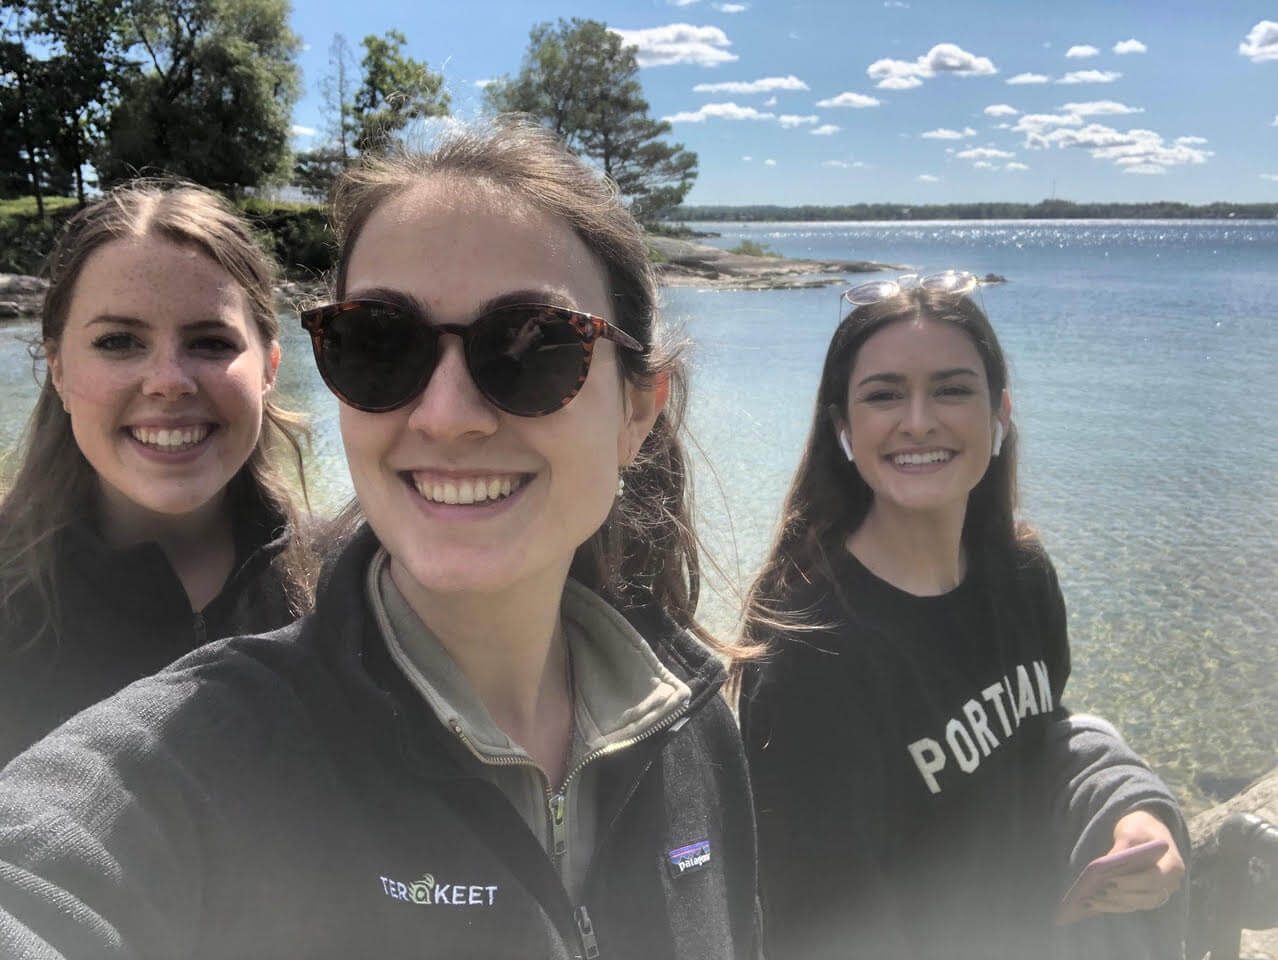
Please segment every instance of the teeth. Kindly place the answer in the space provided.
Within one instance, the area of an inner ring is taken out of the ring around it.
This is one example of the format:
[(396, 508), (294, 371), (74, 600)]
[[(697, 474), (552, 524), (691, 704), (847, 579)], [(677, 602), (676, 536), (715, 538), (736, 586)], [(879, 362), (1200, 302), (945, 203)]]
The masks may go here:
[(910, 454), (899, 454), (893, 457), (893, 462), (898, 465), (919, 465), (951, 460), (953, 454), (948, 451), (937, 450), (924, 453)]
[(159, 429), (140, 427), (130, 427), (129, 431), (133, 438), (144, 445), (168, 452), (175, 452), (189, 448), (199, 444), (207, 437), (210, 428), (207, 424), (194, 427), (175, 429)]
[(477, 477), (451, 481), (415, 480), (415, 486), (422, 497), (433, 502), (449, 504), (471, 504), (502, 499), (519, 489), (525, 479), (519, 475)]

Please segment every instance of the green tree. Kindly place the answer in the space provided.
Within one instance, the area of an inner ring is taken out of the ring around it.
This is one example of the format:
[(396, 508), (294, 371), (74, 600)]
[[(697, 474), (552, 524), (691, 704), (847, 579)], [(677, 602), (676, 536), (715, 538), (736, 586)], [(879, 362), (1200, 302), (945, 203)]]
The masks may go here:
[(329, 48), (329, 61), (331, 72), (320, 84), (326, 109), (329, 115), (329, 137), (336, 146), (343, 165), (349, 163), (353, 157), (359, 132), (359, 125), (356, 119), (354, 100), (356, 88), (359, 82), (354, 55), (345, 36), (340, 34), (335, 34)]
[(697, 176), (697, 154), (662, 139), (672, 131), (669, 124), (649, 117), (649, 105), (642, 93), (634, 47), (624, 47), (620, 38), (599, 21), (575, 19), (535, 25), (530, 32), (529, 46), (517, 77), (490, 84), (484, 93), (488, 107), (496, 112), (522, 112), (530, 114), (560, 135), (571, 150), (595, 163), (615, 181), (638, 218), (651, 222), (682, 202)]
[(443, 89), (443, 74), (431, 71), (426, 63), (403, 55), (402, 49), (408, 41), (400, 31), (392, 29), (381, 36), (369, 35), (360, 42), (366, 52), (361, 62), (363, 80), (353, 98), (353, 110), (359, 150), (377, 149), (414, 119), (448, 114), (450, 97)]
[(121, 101), (111, 117), (109, 141), (97, 165), (103, 182), (110, 183), (147, 168), (160, 169), (233, 194), (286, 180), (293, 169), (289, 138), (291, 110), (299, 91), (299, 72), (294, 59), (301, 43), (287, 26), (288, 0), (132, 0), (126, 10), (125, 40), (139, 60), (135, 72), (124, 82)]

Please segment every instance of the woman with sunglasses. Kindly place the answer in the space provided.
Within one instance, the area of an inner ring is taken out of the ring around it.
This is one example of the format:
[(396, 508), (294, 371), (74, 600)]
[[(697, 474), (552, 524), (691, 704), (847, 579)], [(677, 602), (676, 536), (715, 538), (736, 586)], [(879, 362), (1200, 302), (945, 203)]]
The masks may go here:
[[(1064, 604), (1050, 560), (1014, 514), (1017, 442), (1004, 357), (988, 319), (969, 295), (976, 278), (951, 271), (908, 286), (888, 281), (849, 290), (850, 311), (834, 333), (825, 359), (810, 436), (783, 509), (779, 535), (749, 596), (745, 636), (759, 660), (747, 670), (740, 706), (759, 818), (760, 868), (769, 950), (775, 957), (976, 958), (1175, 956), (1180, 948), (1176, 909), (1146, 913), (1166, 903), (1185, 873), (1179, 850), (1188, 850), (1180, 814), (1168, 792), (1103, 721), (1069, 717), (1060, 700), (1070, 667)], [(1074, 926), (1054, 931), (1054, 911), (1071, 879), (1089, 860), (1151, 841), (1160, 842), (1076, 905)]]
[[(753, 826), (743, 749), (720, 689), (725, 673), (716, 655), (696, 639), (698, 564), (679, 429), (684, 373), (656, 323), (655, 289), (641, 233), (613, 190), (541, 129), (507, 122), (490, 131), (453, 130), (432, 153), (375, 160), (345, 176), (334, 201), (340, 246), (335, 303), (304, 313), (321, 374), (341, 402), (340, 424), (362, 523), (322, 575), (315, 613), (279, 634), (212, 645), (74, 721), (58, 744), (32, 750), (0, 776), (0, 943), (38, 943), (22, 956), (106, 954), (139, 957), (681, 957), (758, 956)], [(39, 842), (52, 803), (66, 843)]]
[(0, 766), (78, 711), (212, 639), (283, 626), (308, 604), (309, 554), (293, 532), (297, 510), (271, 451), (286, 444), (302, 466), (295, 433), (301, 421), (270, 400), (280, 353), (273, 297), (274, 266), (237, 215), (217, 195), (192, 185), (142, 181), (119, 188), (72, 217), (49, 259), (50, 284), (43, 304), (41, 342), (47, 372), (21, 448), (12, 485), (0, 505)]

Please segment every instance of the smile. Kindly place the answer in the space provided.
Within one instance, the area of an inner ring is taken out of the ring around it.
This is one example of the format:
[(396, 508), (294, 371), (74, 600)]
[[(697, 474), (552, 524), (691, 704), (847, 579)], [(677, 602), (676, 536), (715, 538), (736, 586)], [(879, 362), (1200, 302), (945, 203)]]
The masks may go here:
[(151, 449), (169, 453), (180, 452), (191, 449), (203, 442), (211, 431), (211, 424), (201, 424), (186, 427), (170, 428), (128, 427), (128, 431), (135, 441)]
[(412, 478), (413, 486), (422, 497), (430, 502), (448, 504), (470, 504), (503, 500), (521, 488), (528, 478), (526, 474), (491, 474), (446, 479), (414, 474)]
[(931, 464), (949, 461), (954, 457), (953, 451), (938, 449), (923, 452), (907, 453), (899, 453), (888, 457), (896, 466), (907, 466)]

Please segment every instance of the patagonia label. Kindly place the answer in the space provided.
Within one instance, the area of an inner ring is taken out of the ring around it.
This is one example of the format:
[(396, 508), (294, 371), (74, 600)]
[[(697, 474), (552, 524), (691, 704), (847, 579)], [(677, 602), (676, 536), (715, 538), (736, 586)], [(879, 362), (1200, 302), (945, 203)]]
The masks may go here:
[(708, 839), (701, 839), (669, 851), (668, 856), (669, 865), (672, 876), (677, 877), (700, 870), (711, 862), (711, 847)]

